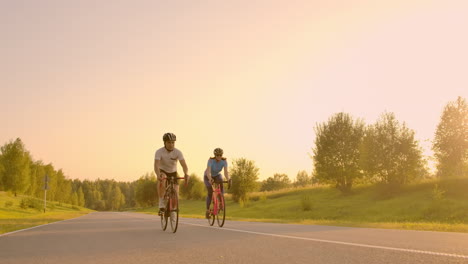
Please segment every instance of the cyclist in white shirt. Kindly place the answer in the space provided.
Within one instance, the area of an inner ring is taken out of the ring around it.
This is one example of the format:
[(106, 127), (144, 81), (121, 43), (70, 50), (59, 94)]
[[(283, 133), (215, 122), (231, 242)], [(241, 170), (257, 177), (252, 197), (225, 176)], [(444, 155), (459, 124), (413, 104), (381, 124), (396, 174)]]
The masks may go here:
[[(188, 168), (186, 162), (182, 153), (180, 150), (175, 148), (176, 135), (172, 133), (165, 133), (163, 136), (164, 147), (157, 150), (155, 154), (154, 166), (154, 170), (157, 176), (159, 182), (157, 190), (158, 190), (159, 202), (159, 214), (164, 210), (165, 206), (163, 199), (165, 193), (166, 183), (166, 177), (177, 177), (177, 161), (179, 161), (183, 169), (185, 179), (187, 182), (189, 177), (188, 172)], [(179, 185), (176, 179), (176, 188), (177, 196), (179, 193)]]

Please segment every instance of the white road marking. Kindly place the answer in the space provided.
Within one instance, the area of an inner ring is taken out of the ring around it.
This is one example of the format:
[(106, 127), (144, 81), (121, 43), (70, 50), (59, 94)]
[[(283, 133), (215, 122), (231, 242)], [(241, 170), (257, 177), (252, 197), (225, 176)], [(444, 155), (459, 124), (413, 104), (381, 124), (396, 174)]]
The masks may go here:
[(339, 241), (319, 239), (302, 237), (275, 234), (271, 233), (258, 232), (252, 231), (248, 231), (239, 229), (227, 228), (225, 227), (221, 228), (198, 224), (183, 222), (179, 223), (183, 224), (202, 227), (207, 228), (213, 228), (219, 230), (225, 230), (229, 231), (246, 233), (260, 235), (277, 237), (284, 238), (302, 240), (318, 242), (337, 244), (351, 246), (356, 246), (360, 247), (381, 249), (397, 251), (414, 253), (441, 256), (468, 259), (468, 255), (461, 255), (457, 254), (445, 253), (430, 251), (419, 250), (400, 248), (381, 246), (366, 244), (354, 243)]
[[(354, 246), (368, 248), (372, 248), (397, 251), (440, 256), (460, 258), (464, 259), (468, 259), (468, 255), (464, 255), (447, 253), (419, 250), (400, 248), (381, 246), (366, 244), (355, 243), (339, 241), (319, 239), (302, 237), (283, 235), (276, 234), (243, 230), (239, 229), (227, 228), (225, 227), (221, 228), (198, 224), (184, 222), (180, 221), (179, 223), (182, 224), (214, 229), (219, 230), (225, 230), (229, 231), (245, 233), (268, 236), (283, 238), (302, 240), (318, 242), (337, 244), (350, 246)], [(76, 218), (72, 218), (72, 219), (63, 220), (29, 228), (2, 234), (0, 236), (4, 236), (19, 232), (28, 230), (47, 225), (62, 222), (71, 220)], [(133, 214), (114, 212), (118, 214), (123, 214), (134, 218), (138, 218), (144, 220), (154, 220), (154, 218), (150, 218), (152, 219), (138, 217)], [(84, 216), (83, 214), (82, 216), (76, 217), (78, 218)], [(146, 215), (149, 216), (154, 216), (152, 215)]]

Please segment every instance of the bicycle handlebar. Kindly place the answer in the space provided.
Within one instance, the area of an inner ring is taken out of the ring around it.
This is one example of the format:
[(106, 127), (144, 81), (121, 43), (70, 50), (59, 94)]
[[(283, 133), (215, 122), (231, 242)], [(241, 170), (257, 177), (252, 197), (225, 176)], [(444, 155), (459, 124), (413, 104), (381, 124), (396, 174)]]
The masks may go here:
[(212, 181), (211, 183), (212, 187), (215, 183), (219, 184), (224, 183), (228, 183), (228, 188), (229, 190), (231, 186), (230, 181)]
[[(171, 177), (169, 178), (176, 179), (185, 179), (184, 187), (185, 186), (187, 186), (188, 179), (184, 177)], [(166, 180), (168, 179), (167, 175), (166, 177), (162, 177), (161, 180)], [(162, 182), (160, 183), (161, 185), (159, 186), (162, 186)]]

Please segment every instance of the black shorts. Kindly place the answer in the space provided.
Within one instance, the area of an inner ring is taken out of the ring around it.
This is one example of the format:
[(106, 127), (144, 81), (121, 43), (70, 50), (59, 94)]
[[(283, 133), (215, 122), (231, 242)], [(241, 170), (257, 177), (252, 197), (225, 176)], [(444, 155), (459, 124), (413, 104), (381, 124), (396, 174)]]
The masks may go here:
[[(177, 177), (178, 177), (178, 173), (177, 172), (169, 173), (165, 172), (164, 170), (160, 170), (160, 172), (165, 174), (167, 178), (175, 178), (175, 184), (178, 184), (178, 180)], [(166, 181), (166, 186), (167, 184), (167, 179)]]

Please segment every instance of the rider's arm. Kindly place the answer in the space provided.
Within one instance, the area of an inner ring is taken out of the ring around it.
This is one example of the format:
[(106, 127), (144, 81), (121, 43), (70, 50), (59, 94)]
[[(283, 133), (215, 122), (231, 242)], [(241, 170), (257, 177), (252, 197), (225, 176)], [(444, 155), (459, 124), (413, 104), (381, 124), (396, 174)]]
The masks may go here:
[(224, 168), (224, 175), (225, 177), (229, 182), (230, 178), (227, 167), (226, 165)]
[(185, 160), (180, 160), (180, 163), (183, 169), (184, 175), (184, 176), (188, 176), (188, 168)]
[(210, 182), (212, 181), (211, 170), (211, 163), (210, 159), (208, 159), (206, 172), (207, 178), (209, 181)]
[(161, 177), (160, 173), (161, 175), (160, 170), (160, 160), (156, 160), (155, 158), (154, 165), (154, 170), (157, 176), (158, 180), (161, 180), (162, 175)]
[(211, 170), (211, 166), (208, 165), (206, 170), (206, 174), (209, 181), (210, 182), (212, 181)]

